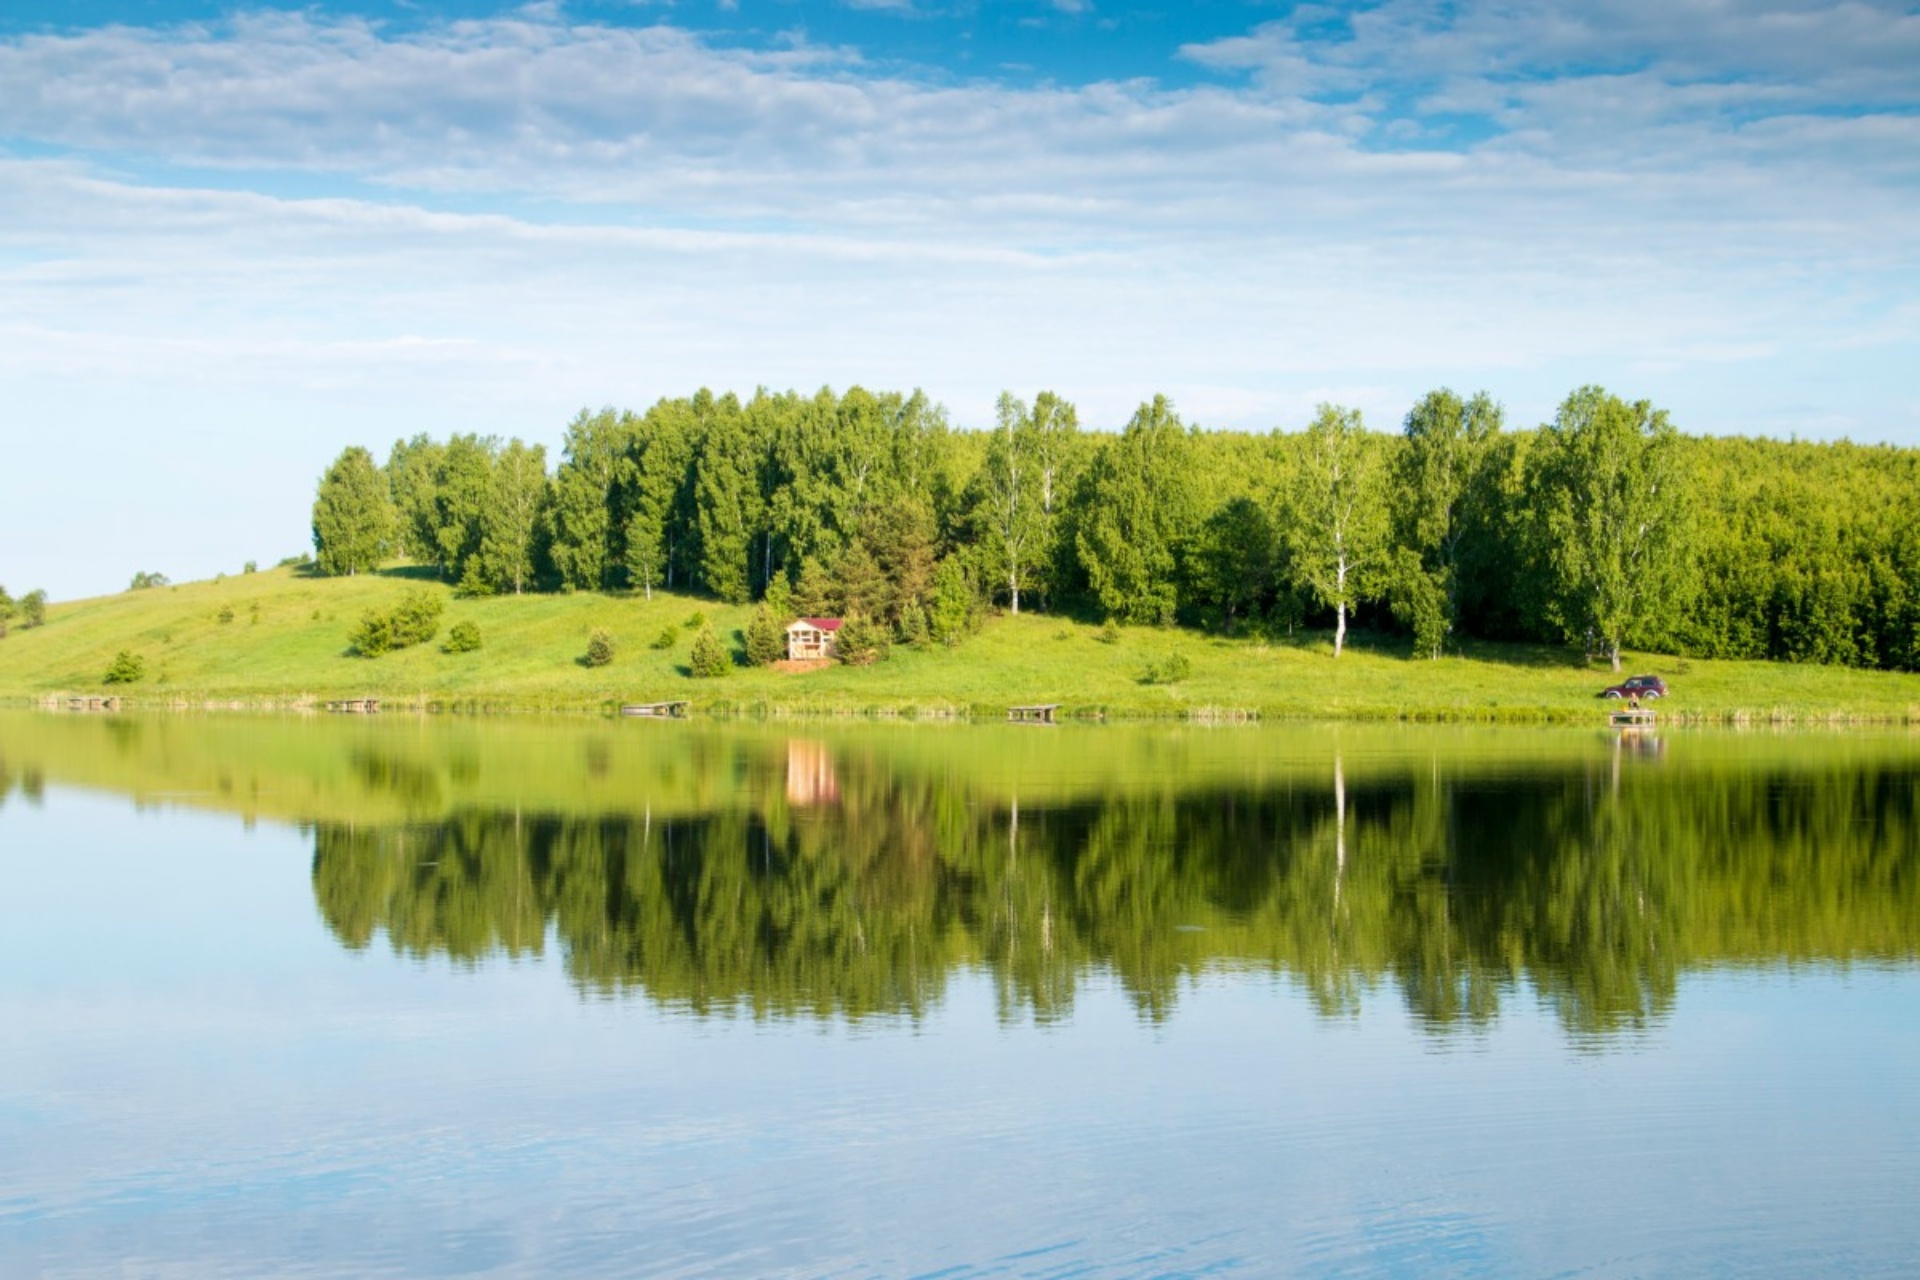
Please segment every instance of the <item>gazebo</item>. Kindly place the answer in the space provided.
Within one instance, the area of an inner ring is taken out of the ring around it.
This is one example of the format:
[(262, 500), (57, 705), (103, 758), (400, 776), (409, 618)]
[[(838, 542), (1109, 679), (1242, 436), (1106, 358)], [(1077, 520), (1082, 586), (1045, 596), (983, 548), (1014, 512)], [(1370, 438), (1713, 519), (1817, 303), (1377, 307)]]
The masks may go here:
[(833, 657), (837, 635), (842, 625), (842, 619), (809, 617), (796, 620), (786, 628), (788, 660), (813, 660)]

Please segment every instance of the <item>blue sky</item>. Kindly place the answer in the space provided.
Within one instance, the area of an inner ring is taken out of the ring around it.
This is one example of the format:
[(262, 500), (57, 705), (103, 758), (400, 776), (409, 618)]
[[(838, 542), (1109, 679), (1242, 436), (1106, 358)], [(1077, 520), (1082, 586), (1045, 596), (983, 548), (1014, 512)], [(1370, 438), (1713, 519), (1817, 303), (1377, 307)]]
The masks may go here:
[(1394, 0), (1358, 5), (793, 0), (257, 6), (100, 0), (14, 1), (0, 27), (0, 584), (67, 597), (118, 590), (137, 569), (195, 578), (302, 550), (316, 477), (343, 445), (478, 430), (555, 444), (575, 410), (713, 388), (922, 387), (963, 426), (986, 423), (998, 391), (1058, 390), (1103, 429), (1158, 391), (1204, 426), (1297, 429), (1323, 399), (1355, 406), (1387, 430), (1432, 386), (1490, 390), (1526, 426), (1584, 382), (1665, 406), (1685, 431), (1920, 442), (1920, 16), (1902, 4), (1600, 0), (1579, 6)]

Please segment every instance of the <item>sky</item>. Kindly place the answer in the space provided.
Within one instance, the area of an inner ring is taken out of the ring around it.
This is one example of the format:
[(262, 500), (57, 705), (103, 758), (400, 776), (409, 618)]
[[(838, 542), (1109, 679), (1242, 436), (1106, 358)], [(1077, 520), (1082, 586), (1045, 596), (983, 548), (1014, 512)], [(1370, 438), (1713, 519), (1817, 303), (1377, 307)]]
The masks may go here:
[(1104, 0), (548, 0), (233, 5), (192, 0), (10, 0), (0, 11), (0, 585), (66, 599), (121, 590), (137, 570), (191, 580), (305, 551), (318, 476), (345, 446), (475, 431), (557, 446), (581, 408), (635, 408), (699, 389), (924, 389), (962, 427), (987, 425), (998, 393), (1058, 392), (1092, 429), (1113, 430), (1156, 392), (1201, 427), (1298, 430), (1322, 401), (1355, 407), (1385, 431), (1428, 389), (1489, 390), (1517, 428), (1536, 425), (1587, 383), (1667, 409), (1683, 432), (1920, 445), (1920, 8), (1878, 0), (1657, 0), (1125, 4)]

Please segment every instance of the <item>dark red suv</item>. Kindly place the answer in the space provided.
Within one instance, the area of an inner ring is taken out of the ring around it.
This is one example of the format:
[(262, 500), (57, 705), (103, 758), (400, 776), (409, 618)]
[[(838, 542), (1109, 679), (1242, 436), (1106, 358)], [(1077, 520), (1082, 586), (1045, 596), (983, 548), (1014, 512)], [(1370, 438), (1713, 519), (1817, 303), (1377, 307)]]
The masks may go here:
[(1599, 696), (1611, 699), (1651, 699), (1663, 697), (1669, 692), (1663, 679), (1654, 675), (1635, 675), (1620, 683), (1603, 690)]

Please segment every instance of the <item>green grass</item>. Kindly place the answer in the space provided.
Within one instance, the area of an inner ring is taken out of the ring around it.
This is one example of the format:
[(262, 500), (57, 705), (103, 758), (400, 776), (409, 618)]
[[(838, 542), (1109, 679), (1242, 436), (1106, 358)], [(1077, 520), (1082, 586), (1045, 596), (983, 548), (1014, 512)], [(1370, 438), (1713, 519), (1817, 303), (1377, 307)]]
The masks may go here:
[[(750, 608), (661, 592), (652, 599), (596, 594), (448, 599), (439, 640), (371, 660), (351, 655), (348, 636), (364, 610), (391, 607), (410, 589), (446, 590), (403, 568), (354, 578), (321, 580), (285, 569), (52, 605), (45, 626), (0, 639), (0, 697), (109, 692), (102, 679), (122, 649), (145, 658), (145, 679), (112, 689), (136, 705), (285, 705), (373, 695), (394, 706), (431, 705), (461, 709), (588, 710), (641, 701), (689, 699), (698, 711), (771, 715), (1001, 716), (1011, 704), (1059, 702), (1066, 714), (1124, 717), (1564, 722), (1597, 719), (1604, 707), (1593, 695), (1614, 677), (1561, 649), (1476, 645), (1439, 661), (1412, 660), (1402, 643), (1362, 635), (1337, 662), (1324, 633), (1277, 644), (1173, 630), (1126, 628), (1109, 644), (1100, 627), (1051, 616), (995, 617), (958, 649), (897, 650), (885, 664), (796, 674), (738, 667), (722, 679), (694, 680), (687, 668), (695, 633), (683, 624), (700, 612), (738, 654)], [(1864, 721), (1920, 723), (1920, 676), (1752, 662), (1719, 662), (1633, 654), (1626, 669), (1659, 671), (1675, 687), (1662, 718), (1768, 725)], [(485, 647), (462, 655), (439, 651), (447, 631), (462, 621), (479, 626)], [(583, 661), (593, 630), (608, 630), (617, 645), (612, 663), (592, 668)], [(1168, 684), (1148, 680), (1175, 653), (1186, 657), (1189, 674)], [(649, 645), (667, 627), (679, 637), (670, 650)]]

